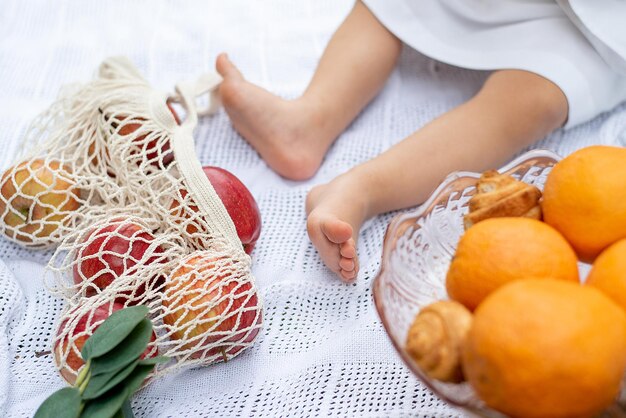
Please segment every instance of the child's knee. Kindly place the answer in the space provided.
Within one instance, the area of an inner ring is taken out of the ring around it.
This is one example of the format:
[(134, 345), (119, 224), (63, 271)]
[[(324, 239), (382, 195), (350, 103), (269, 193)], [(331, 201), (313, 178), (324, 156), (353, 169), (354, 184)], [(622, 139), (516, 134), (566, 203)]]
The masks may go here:
[(518, 70), (503, 70), (492, 73), (480, 93), (497, 100), (508, 108), (528, 117), (529, 121), (540, 124), (549, 130), (557, 129), (565, 124), (568, 114), (568, 103), (565, 94), (555, 83), (541, 76), (531, 72)]

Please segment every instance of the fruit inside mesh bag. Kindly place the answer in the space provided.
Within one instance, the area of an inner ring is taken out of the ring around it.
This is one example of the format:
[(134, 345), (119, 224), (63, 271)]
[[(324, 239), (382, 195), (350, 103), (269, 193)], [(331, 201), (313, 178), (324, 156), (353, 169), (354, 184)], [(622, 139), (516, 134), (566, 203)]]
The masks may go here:
[[(68, 300), (53, 346), (61, 348), (68, 337), (80, 331), (84, 337), (89, 331), (78, 330), (82, 318), (98, 307), (114, 303), (117, 308), (140, 304), (148, 307), (155, 333), (154, 343), (159, 353), (175, 360), (160, 368), (158, 374), (195, 364), (208, 364), (234, 357), (252, 344), (262, 325), (262, 301), (252, 275), (249, 254), (259, 236), (261, 223), (257, 205), (248, 190), (230, 172), (217, 179), (202, 168), (195, 152), (193, 133), (199, 113), (194, 102), (197, 95), (213, 91), (221, 80), (204, 76), (194, 83), (180, 83), (173, 96), (152, 89), (127, 59), (115, 58), (104, 61), (95, 80), (65, 91), (57, 102), (34, 122), (26, 135), (23, 155), (2, 179), (0, 198), (1, 231), (10, 239), (26, 246), (57, 246), (48, 267), (55, 275), (48, 287)], [(56, 356), (57, 366), (69, 376), (76, 375), (81, 364), (68, 360), (67, 352)], [(185, 112), (183, 121), (171, 102), (176, 100)]]
[(162, 298), (164, 328), (170, 335), (168, 346), (190, 358), (221, 358), (225, 360), (237, 354), (256, 338), (262, 319), (259, 299), (252, 283), (244, 272), (238, 261), (226, 255), (210, 251), (198, 251), (191, 254), (180, 262), (166, 283)]
[(163, 264), (168, 259), (157, 239), (149, 228), (142, 224), (141, 220), (118, 218), (98, 224), (88, 231), (84, 239), (80, 241), (76, 254), (72, 272), (75, 285), (84, 290), (84, 296), (93, 296), (115, 282), (116, 286), (117, 299), (121, 302), (128, 300), (130, 305), (144, 303), (145, 292), (159, 288), (164, 280), (164, 275), (157, 272), (152, 276), (145, 274), (141, 270), (154, 264)]
[[(61, 376), (71, 385), (75, 385), (79, 370), (83, 367), (85, 363), (82, 358), (81, 352), (87, 340), (104, 321), (112, 314), (124, 308), (123, 304), (115, 302), (106, 302), (101, 304), (88, 304), (87, 309), (83, 306), (73, 311), (68, 312), (58, 329), (58, 337), (55, 342), (53, 351), (56, 363), (64, 365), (60, 369)], [(148, 346), (141, 355), (140, 359), (156, 357), (159, 353), (155, 343), (156, 339), (156, 335), (153, 331), (150, 336)]]
[(72, 213), (80, 208), (82, 203), (80, 191), (76, 186), (72, 168), (56, 159), (30, 158), (11, 167), (4, 172), (0, 181), (0, 211), (2, 230), (7, 237), (21, 244), (38, 247), (44, 247), (57, 240), (72, 228), (71, 217)]

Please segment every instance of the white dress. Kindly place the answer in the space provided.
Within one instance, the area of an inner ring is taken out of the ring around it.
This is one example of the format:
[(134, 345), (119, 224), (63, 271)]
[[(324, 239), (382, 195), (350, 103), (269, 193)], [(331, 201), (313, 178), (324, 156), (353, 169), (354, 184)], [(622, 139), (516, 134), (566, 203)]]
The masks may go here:
[(383, 0), (362, 0), (380, 22), (409, 46), (434, 59), (464, 68), (485, 70), (518, 69), (534, 72), (550, 80), (559, 86), (566, 96), (569, 104), (569, 115), (566, 128), (586, 121), (626, 100), (626, 0)]

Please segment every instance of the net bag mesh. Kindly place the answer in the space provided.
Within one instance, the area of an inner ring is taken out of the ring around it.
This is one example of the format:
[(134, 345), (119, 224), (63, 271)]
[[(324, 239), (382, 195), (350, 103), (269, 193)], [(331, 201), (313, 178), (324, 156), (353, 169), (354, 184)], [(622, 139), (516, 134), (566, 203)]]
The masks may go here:
[[(126, 306), (141, 304), (148, 306), (155, 334), (144, 356), (165, 355), (173, 360), (158, 369), (157, 375), (192, 365), (209, 364), (234, 357), (252, 344), (262, 324), (262, 303), (251, 273), (251, 259), (244, 251), (232, 221), (203, 171), (196, 155), (192, 133), (197, 121), (196, 96), (214, 90), (221, 80), (216, 76), (204, 76), (194, 83), (180, 83), (174, 96), (152, 89), (127, 59), (111, 57), (102, 63), (94, 80), (83, 85), (67, 87), (53, 105), (33, 122), (26, 134), (22, 156), (1, 178), (0, 211), (2, 231), (12, 241), (31, 248), (57, 247), (47, 267), (53, 274), (46, 277), (48, 288), (68, 300), (52, 347), (57, 366), (66, 380), (72, 384), (82, 363), (79, 352), (87, 337), (113, 312)], [(171, 101), (177, 101), (186, 113), (182, 123)], [(208, 112), (215, 108), (216, 102), (213, 96)]]

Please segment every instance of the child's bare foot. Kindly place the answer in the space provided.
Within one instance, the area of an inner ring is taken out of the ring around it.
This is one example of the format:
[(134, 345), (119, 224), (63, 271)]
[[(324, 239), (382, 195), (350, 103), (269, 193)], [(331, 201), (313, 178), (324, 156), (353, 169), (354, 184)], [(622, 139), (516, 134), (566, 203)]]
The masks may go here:
[(325, 264), (342, 279), (347, 282), (353, 281), (357, 275), (359, 267), (356, 249), (356, 243), (360, 228), (367, 217), (367, 204), (364, 199), (366, 195), (356, 181), (349, 174), (343, 175), (324, 185), (314, 187), (307, 196), (306, 209), (308, 215), (307, 228), (309, 236)]
[(325, 129), (325, 120), (311, 105), (300, 100), (287, 101), (245, 80), (239, 71), (225, 54), (219, 54), (215, 66), (224, 79), (220, 87), (220, 93), (224, 107), (232, 122), (234, 127), (258, 152), (271, 168), (284, 177), (294, 180), (303, 180), (313, 176), (319, 167), (325, 154), (336, 134)]

